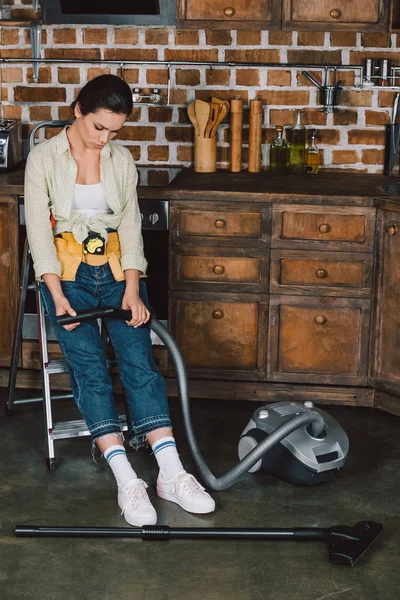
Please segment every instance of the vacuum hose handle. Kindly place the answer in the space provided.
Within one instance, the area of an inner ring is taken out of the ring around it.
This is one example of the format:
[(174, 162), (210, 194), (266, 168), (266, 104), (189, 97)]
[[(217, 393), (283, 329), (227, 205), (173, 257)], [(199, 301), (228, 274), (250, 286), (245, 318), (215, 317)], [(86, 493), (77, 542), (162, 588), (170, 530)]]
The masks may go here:
[(67, 315), (57, 316), (57, 324), (61, 326), (74, 323), (87, 321), (92, 319), (96, 319), (104, 317), (115, 318), (127, 321), (131, 319), (132, 315), (131, 311), (109, 306), (105, 307), (99, 307), (88, 310), (77, 312), (76, 316)]

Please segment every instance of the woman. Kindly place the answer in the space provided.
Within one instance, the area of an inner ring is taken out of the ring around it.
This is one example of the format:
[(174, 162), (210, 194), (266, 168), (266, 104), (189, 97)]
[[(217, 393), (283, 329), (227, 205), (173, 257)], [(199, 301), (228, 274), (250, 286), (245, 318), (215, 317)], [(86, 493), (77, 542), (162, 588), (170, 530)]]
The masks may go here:
[(135, 526), (157, 523), (157, 516), (146, 492), (147, 484), (138, 477), (127, 459), (112, 392), (112, 383), (108, 371), (99, 329), (95, 321), (58, 326), (55, 317), (102, 305), (111, 305), (131, 310), (132, 316), (129, 322), (106, 318), (109, 336), (113, 346), (126, 396), (130, 423), (129, 442), (135, 448), (150, 444), (160, 469), (157, 481), (157, 492), (160, 497), (176, 503), (189, 512), (206, 513), (215, 510), (215, 503), (193, 476), (185, 471), (179, 458), (172, 432), (164, 379), (157, 370), (153, 361), (149, 328), (143, 327), (150, 319), (143, 276), (147, 265), (143, 252), (141, 221), (136, 192), (137, 172), (129, 149), (111, 141), (122, 128), (132, 109), (132, 95), (129, 86), (115, 75), (102, 75), (87, 83), (72, 105), (75, 118), (73, 124), (51, 139), (36, 145), (28, 156), (25, 179), (25, 211), (28, 237), (35, 270), (45, 306), (68, 364), (74, 397), (95, 443), (104, 455), (116, 479), (118, 490), (118, 503), (127, 522)]

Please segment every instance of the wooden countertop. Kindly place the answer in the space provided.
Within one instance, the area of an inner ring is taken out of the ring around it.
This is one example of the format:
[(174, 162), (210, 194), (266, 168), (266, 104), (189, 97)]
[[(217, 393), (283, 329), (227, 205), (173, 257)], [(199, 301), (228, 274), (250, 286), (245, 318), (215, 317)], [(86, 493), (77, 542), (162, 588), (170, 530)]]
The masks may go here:
[[(294, 203), (375, 206), (392, 210), (400, 210), (400, 195), (390, 194), (384, 191), (385, 184), (400, 183), (400, 176), (387, 177), (380, 175), (334, 171), (323, 171), (316, 175), (271, 175), (267, 172), (253, 173), (246, 172), (232, 173), (225, 170), (204, 174), (196, 173), (191, 169), (183, 169), (168, 187), (138, 186), (139, 198), (148, 199), (224, 200), (251, 201)], [(24, 191), (23, 181), (25, 165), (23, 164), (8, 173), (0, 173), (0, 194), (15, 195), (22, 195)]]

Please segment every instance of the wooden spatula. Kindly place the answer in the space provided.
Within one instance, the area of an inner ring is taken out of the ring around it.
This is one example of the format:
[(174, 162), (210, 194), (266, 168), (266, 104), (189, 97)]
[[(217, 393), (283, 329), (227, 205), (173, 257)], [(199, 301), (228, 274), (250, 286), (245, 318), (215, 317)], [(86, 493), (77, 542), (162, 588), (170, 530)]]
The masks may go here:
[(187, 110), (189, 118), (195, 130), (196, 135), (199, 136), (199, 127), (196, 116), (195, 111), (195, 103), (193, 102), (188, 105)]
[(205, 137), (210, 139), (211, 135), (211, 131), (213, 127), (214, 126), (218, 116), (220, 105), (216, 103), (212, 102), (211, 103), (210, 115), (209, 117), (205, 131)]
[(205, 137), (205, 132), (210, 114), (211, 109), (210, 104), (202, 100), (196, 99), (194, 105), (195, 103), (195, 114), (197, 121), (199, 129), (199, 137)]
[(217, 133), (217, 129), (219, 125), (228, 113), (228, 109), (225, 103), (219, 105), (219, 109), (218, 113), (217, 118), (212, 128), (210, 133), (210, 137), (214, 137)]

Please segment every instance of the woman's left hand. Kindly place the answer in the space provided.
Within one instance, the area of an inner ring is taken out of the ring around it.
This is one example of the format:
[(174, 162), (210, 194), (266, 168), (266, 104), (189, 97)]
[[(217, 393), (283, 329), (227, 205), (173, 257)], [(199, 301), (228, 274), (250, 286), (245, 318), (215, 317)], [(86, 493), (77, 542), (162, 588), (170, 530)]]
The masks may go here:
[(129, 326), (138, 327), (149, 321), (150, 317), (150, 313), (146, 306), (138, 295), (126, 293), (123, 298), (122, 303), (122, 309), (127, 310), (131, 310), (132, 316), (131, 320), (126, 322)]

